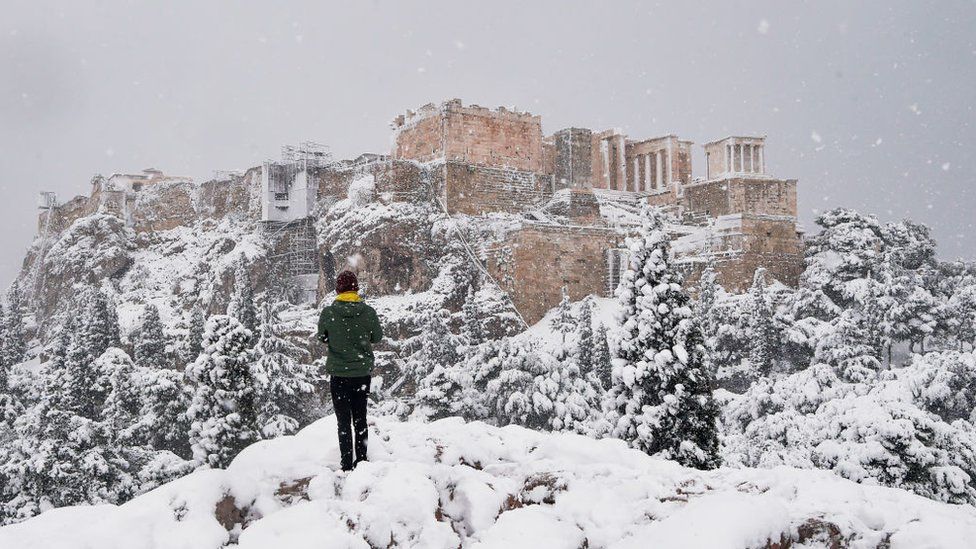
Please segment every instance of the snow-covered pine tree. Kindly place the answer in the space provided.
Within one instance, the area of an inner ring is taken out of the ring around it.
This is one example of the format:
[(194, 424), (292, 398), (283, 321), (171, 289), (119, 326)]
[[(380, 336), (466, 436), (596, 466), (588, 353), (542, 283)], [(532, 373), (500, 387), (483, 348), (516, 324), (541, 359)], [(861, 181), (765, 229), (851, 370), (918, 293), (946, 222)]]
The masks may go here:
[(407, 375), (418, 382), (429, 374), (438, 365), (446, 367), (455, 365), (460, 362), (462, 358), (461, 351), (475, 350), (477, 346), (467, 346), (463, 337), (454, 336), (450, 328), (450, 312), (440, 308), (427, 311), (423, 314), (419, 333), (410, 340), (409, 347), (412, 351), (406, 360), (405, 370)]
[(131, 461), (123, 455), (123, 449), (113, 442), (113, 433), (100, 417), (109, 388), (100, 386), (114, 366), (111, 356), (118, 349), (110, 349), (102, 356), (89, 363), (83, 362), (87, 353), (82, 346), (83, 334), (79, 327), (80, 321), (70, 319), (53, 347), (54, 354), (41, 374), (45, 380), (36, 403), (16, 422), (16, 442), (6, 455), (0, 475), (12, 480), (19, 494), (3, 512), (25, 519), (46, 507), (100, 503), (119, 503), (131, 497), (139, 487), (133, 476)]
[(248, 330), (253, 334), (257, 329), (257, 314), (254, 297), (254, 292), (246, 259), (243, 253), (238, 259), (235, 268), (235, 275), (234, 292), (230, 301), (227, 314), (235, 318)]
[(968, 345), (970, 349), (976, 348), (976, 275), (967, 275), (960, 278), (957, 282), (947, 306), (951, 318), (950, 329), (955, 335), (961, 349)]
[[(6, 378), (6, 372), (11, 364), (6, 361), (2, 351), (2, 347), (0, 347), (0, 386), (5, 386)], [(6, 334), (7, 316), (6, 308), (0, 302), (0, 339), (5, 338)]]
[(477, 295), (474, 289), (473, 285), (469, 285), (465, 301), (462, 307), (462, 332), (461, 334), (464, 345), (470, 348), (478, 345), (484, 341), (485, 337), (483, 326), (482, 312), (479, 307), (477, 301)]
[(768, 295), (765, 277), (766, 270), (760, 267), (755, 270), (753, 283), (750, 289), (750, 352), (749, 359), (754, 377), (768, 377), (772, 370), (774, 354), (777, 345), (772, 306)]
[(688, 466), (711, 469), (719, 464), (716, 420), (718, 409), (711, 395), (712, 381), (706, 366), (700, 329), (694, 320), (687, 295), (681, 288), (680, 277), (670, 263), (668, 242), (659, 214), (645, 206), (642, 210), (640, 233), (628, 239), (629, 265), (616, 292), (623, 309), (618, 337), (613, 338), (612, 355), (615, 359), (609, 403), (617, 418), (612, 433), (649, 454), (659, 454)]
[(120, 343), (120, 336), (117, 316), (114, 304), (102, 289), (94, 288), (89, 291), (85, 299), (82, 314), (81, 330), (79, 334), (81, 344), (88, 350), (89, 356), (93, 359), (101, 356), (109, 347), (118, 347)]
[(561, 290), (561, 299), (556, 308), (556, 312), (551, 322), (551, 327), (553, 331), (560, 339), (560, 349), (558, 354), (565, 356), (568, 352), (567, 345), (569, 344), (568, 337), (575, 329), (577, 326), (576, 320), (572, 313), (571, 304), (567, 289), (564, 285)]
[[(2, 441), (4, 431), (12, 427), (15, 419), (22, 412), (19, 400), (12, 393), (9, 383), (10, 371), (13, 364), (7, 361), (4, 357), (2, 352), (0, 352), (0, 441)], [(2, 305), (0, 305), (0, 338), (6, 337), (7, 315)]]
[(596, 348), (597, 343), (594, 338), (594, 334), (592, 326), (592, 303), (589, 298), (583, 301), (578, 320), (578, 334), (576, 352), (576, 358), (580, 373), (584, 377), (594, 373), (596, 368), (595, 359), (597, 353)]
[(594, 335), (594, 354), (593, 359), (594, 371), (601, 385), (604, 390), (609, 390), (612, 385), (612, 360), (609, 348), (606, 326), (601, 323), (598, 327)]
[(24, 299), (18, 283), (15, 281), (7, 294), (7, 307), (2, 328), (3, 337), (0, 343), (0, 361), (10, 366), (20, 363), (27, 358), (27, 348), (26, 333), (24, 323)]
[(200, 353), (202, 349), (202, 342), (204, 334), (205, 316), (202, 308), (198, 302), (193, 308), (191, 314), (187, 338), (184, 343), (183, 362), (188, 363), (193, 362)]
[(425, 313), (421, 330), (413, 344), (415, 351), (406, 359), (406, 374), (416, 380), (417, 389), (415, 400), (416, 406), (424, 416), (434, 419), (461, 414), (460, 400), (466, 386), (470, 385), (470, 374), (462, 374), (460, 364), (463, 358), (460, 352), (463, 346), (469, 357), (474, 356), (479, 350), (479, 346), (467, 344), (465, 340), (472, 334), (462, 335), (461, 339), (451, 332), (449, 324), (449, 312), (441, 308)]
[(166, 338), (163, 325), (159, 315), (158, 308), (153, 304), (149, 304), (144, 309), (139, 325), (134, 336), (134, 361), (139, 367), (149, 369), (161, 369), (170, 367), (171, 363), (166, 348)]
[(476, 403), (471, 400), (474, 396), (472, 373), (460, 364), (446, 366), (442, 365), (434, 365), (431, 371), (418, 382), (415, 397), (415, 409), (421, 417), (431, 420), (441, 419), (446, 417), (459, 416), (469, 419), (479, 418), (482, 416), (472, 413), (480, 403)]
[(266, 299), (262, 308), (259, 340), (254, 350), (258, 358), (253, 372), (259, 387), (257, 402), (258, 410), (258, 423), (264, 438), (272, 438), (293, 433), (311, 421), (310, 414), (313, 410), (316, 396), (313, 382), (316, 377), (314, 366), (298, 362), (298, 358), (308, 354), (304, 350), (281, 336), (280, 320), (276, 306)]
[(50, 394), (53, 408), (71, 413), (93, 421), (97, 419), (109, 390), (108, 372), (95, 367), (98, 356), (93, 357), (87, 344), (95, 340), (77, 317), (69, 317), (63, 329), (68, 334), (56, 344), (57, 354), (50, 362), (48, 384), (52, 385)]
[(218, 314), (206, 322), (202, 353), (195, 362), (187, 366), (187, 376), (195, 384), (193, 396), (187, 415), (190, 422), (190, 440), (193, 457), (198, 464), (218, 468), (226, 467), (242, 449), (261, 438), (255, 400), (256, 381), (252, 371), (253, 353), (251, 349), (251, 332), (234, 317)]
[(183, 372), (169, 369), (155, 369), (142, 371), (143, 380), (140, 389), (142, 401), (137, 429), (143, 436), (150, 447), (156, 450), (167, 450), (184, 459), (193, 458), (189, 441), (190, 426), (187, 414), (191, 401), (193, 390), (187, 383)]
[(108, 432), (111, 442), (119, 446), (131, 446), (143, 444), (142, 435), (136, 428), (141, 408), (140, 380), (137, 379), (136, 370), (131, 358), (122, 349), (110, 348), (96, 361), (98, 370), (109, 372), (110, 389), (101, 412), (101, 420)]

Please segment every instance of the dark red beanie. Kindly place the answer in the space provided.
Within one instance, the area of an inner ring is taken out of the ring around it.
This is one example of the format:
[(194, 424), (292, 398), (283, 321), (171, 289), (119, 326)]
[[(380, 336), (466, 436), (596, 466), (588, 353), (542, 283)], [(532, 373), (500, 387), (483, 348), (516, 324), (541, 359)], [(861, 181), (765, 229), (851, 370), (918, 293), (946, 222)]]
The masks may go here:
[(357, 276), (352, 272), (347, 270), (340, 273), (337, 278), (336, 285), (336, 292), (341, 293), (353, 291), (357, 293), (359, 289)]

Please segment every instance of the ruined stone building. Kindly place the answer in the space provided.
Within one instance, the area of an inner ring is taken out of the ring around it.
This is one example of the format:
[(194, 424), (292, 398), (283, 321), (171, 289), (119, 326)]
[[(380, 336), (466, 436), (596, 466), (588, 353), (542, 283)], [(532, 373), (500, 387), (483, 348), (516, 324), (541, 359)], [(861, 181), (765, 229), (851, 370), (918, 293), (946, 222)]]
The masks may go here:
[(157, 170), (93, 178), (91, 195), (60, 204), (48, 203), (39, 220), (40, 231), (61, 232), (76, 218), (96, 212), (116, 214), (137, 232), (161, 231), (207, 219), (218, 220), (232, 215), (252, 221), (269, 239), (272, 257), (305, 291), (308, 299), (321, 299), (331, 292), (336, 270), (344, 267), (338, 257), (355, 253), (364, 257), (356, 266), (374, 293), (424, 291), (432, 282), (427, 256), (408, 227), (391, 226), (372, 235), (355, 250), (336, 250), (316, 232), (316, 223), (335, 202), (351, 196), (364, 177), (369, 179), (370, 199), (387, 203), (433, 202), (446, 215), (497, 226), (489, 243), (469, 234), (471, 259), (508, 293), (523, 318), (532, 324), (558, 303), (563, 287), (574, 300), (590, 294), (610, 295), (627, 263), (622, 241), (634, 224), (642, 201), (667, 211), (676, 255), (692, 283), (708, 261), (715, 266), (720, 284), (733, 291), (748, 287), (755, 269), (761, 266), (782, 283), (795, 284), (802, 269), (802, 239), (797, 227), (796, 180), (774, 178), (767, 173), (764, 137), (734, 136), (705, 144), (705, 176), (695, 178), (692, 169), (692, 142), (671, 135), (635, 140), (614, 129), (566, 128), (545, 136), (540, 116), (504, 108), (488, 109), (454, 100), (437, 105), (430, 104), (396, 117), (390, 154), (364, 154), (353, 160), (335, 161), (324, 147), (309, 143), (283, 149), (282, 159), (267, 162), (241, 173), (227, 173), (197, 186), (187, 178), (166, 176)]
[(630, 139), (619, 130), (594, 131), (586, 128), (567, 128), (545, 137), (539, 116), (502, 108), (491, 110), (453, 100), (440, 105), (429, 105), (395, 118), (392, 161), (411, 160), (437, 164), (442, 187), (437, 192), (449, 212), (476, 215), (494, 212), (528, 212), (520, 230), (509, 234), (511, 257), (488, 257), (489, 269), (509, 292), (527, 318), (536, 319), (558, 301), (561, 287), (566, 286), (572, 298), (612, 292), (626, 263), (621, 249), (622, 235), (634, 216), (628, 214), (642, 200), (673, 213), (674, 247), (692, 282), (706, 263), (713, 262), (721, 284), (732, 291), (747, 288), (757, 267), (763, 267), (784, 284), (795, 285), (803, 266), (802, 239), (797, 227), (796, 180), (778, 179), (766, 174), (763, 137), (731, 136), (705, 145), (706, 176), (696, 179), (692, 172), (692, 143), (672, 135), (645, 139)]

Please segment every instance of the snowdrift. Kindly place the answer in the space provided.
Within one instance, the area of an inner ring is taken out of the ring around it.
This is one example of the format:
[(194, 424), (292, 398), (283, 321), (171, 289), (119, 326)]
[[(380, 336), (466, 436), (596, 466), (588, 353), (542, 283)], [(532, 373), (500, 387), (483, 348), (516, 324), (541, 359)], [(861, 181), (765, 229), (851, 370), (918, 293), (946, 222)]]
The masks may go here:
[(452, 418), (431, 423), (401, 422), (385, 417), (371, 419), (370, 461), (349, 474), (339, 472), (334, 417), (329, 416), (292, 436), (256, 443), (240, 454), (226, 470), (201, 470), (120, 505), (57, 508), (25, 522), (0, 529), (0, 547), (24, 549), (90, 548), (109, 549), (169, 548), (208, 549), (238, 543), (240, 548), (374, 548), (379, 547), (470, 548), (699, 548), (822, 547), (957, 548), (970, 546), (976, 537), (976, 507), (941, 504), (900, 490), (856, 484), (825, 472), (789, 468), (693, 470), (631, 450), (618, 440), (595, 440), (576, 435), (543, 433), (512, 426), (499, 428)]

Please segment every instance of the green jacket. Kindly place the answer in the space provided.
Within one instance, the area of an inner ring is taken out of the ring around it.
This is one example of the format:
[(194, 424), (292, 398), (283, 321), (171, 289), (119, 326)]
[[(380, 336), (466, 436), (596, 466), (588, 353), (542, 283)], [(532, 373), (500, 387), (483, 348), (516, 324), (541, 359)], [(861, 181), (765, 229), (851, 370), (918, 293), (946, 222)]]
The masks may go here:
[(383, 337), (381, 325), (374, 309), (362, 302), (341, 301), (337, 300), (322, 310), (318, 324), (318, 339), (328, 344), (326, 368), (328, 374), (340, 377), (359, 377), (369, 375), (374, 364), (372, 345), (379, 342)]

